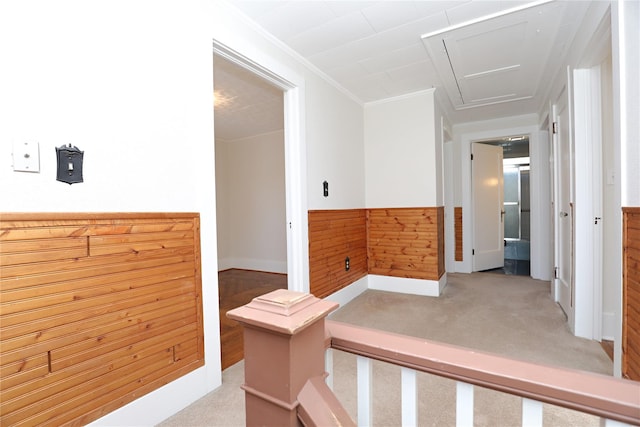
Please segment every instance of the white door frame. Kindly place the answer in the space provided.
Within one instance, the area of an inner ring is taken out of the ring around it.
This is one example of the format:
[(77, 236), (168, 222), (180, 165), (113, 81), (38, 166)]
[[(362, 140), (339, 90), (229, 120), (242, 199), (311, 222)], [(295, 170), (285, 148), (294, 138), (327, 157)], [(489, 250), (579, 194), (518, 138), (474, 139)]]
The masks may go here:
[[(574, 246), (572, 281), (573, 302), (572, 315), (568, 318), (570, 330), (577, 336), (597, 340), (602, 340), (602, 294), (603, 290), (602, 273), (603, 258), (602, 247), (603, 236), (602, 231), (603, 212), (602, 198), (602, 114), (600, 65), (594, 67), (574, 70), (567, 75), (569, 93), (568, 100), (573, 139), (572, 155), (573, 159), (573, 194), (571, 198), (575, 207)], [(558, 162), (554, 162), (554, 181), (557, 188)], [(558, 297), (557, 288), (554, 297), (557, 302)], [(557, 232), (554, 236), (557, 245)], [(558, 197), (556, 191), (553, 198)]]
[(548, 186), (549, 163), (548, 158), (544, 153), (548, 153), (548, 147), (540, 147), (539, 126), (535, 125), (504, 128), (497, 128), (493, 130), (464, 133), (460, 135), (460, 158), (462, 193), (463, 221), (463, 262), (456, 262), (456, 272), (471, 273), (473, 268), (472, 257), (472, 245), (467, 243), (473, 242), (473, 222), (471, 216), (473, 212), (471, 172), (471, 142), (476, 141), (518, 135), (529, 135), (530, 149), (531, 169), (530, 173), (531, 221), (531, 277), (542, 280), (551, 280), (552, 270), (548, 263), (548, 254), (551, 250), (551, 241), (549, 237), (548, 228), (549, 221), (547, 217), (549, 213), (550, 193)]
[[(575, 177), (574, 166), (573, 132), (572, 91), (571, 84), (566, 84), (555, 98), (551, 108), (553, 123), (553, 181), (554, 186), (553, 197), (554, 210), (552, 212), (554, 231), (554, 264), (553, 293), (554, 299), (565, 312), (570, 330), (574, 334), (575, 320), (574, 322), (575, 289), (574, 282), (575, 266), (574, 248), (575, 244), (574, 211), (573, 207), (575, 201), (573, 181)], [(570, 236), (568, 243), (562, 235), (568, 226)], [(562, 159), (568, 156), (569, 168), (564, 168)], [(571, 82), (570, 73), (567, 68), (567, 81)], [(562, 112), (566, 112), (565, 121), (561, 120)], [(566, 257), (570, 258), (566, 266), (563, 261)]]
[(303, 292), (309, 292), (308, 232), (306, 150), (306, 145), (304, 123), (304, 110), (305, 100), (304, 79), (294, 73), (279, 66), (278, 71), (274, 71), (274, 63), (269, 66), (260, 64), (215, 40), (213, 44), (213, 53), (221, 56), (239, 66), (265, 79), (280, 89), (284, 92), (284, 133), (286, 204), (287, 258), (288, 289)]
[(602, 340), (602, 264), (603, 260), (602, 247), (602, 210), (602, 122), (601, 81), (600, 65), (586, 69), (577, 69), (573, 71), (574, 118), (575, 176), (575, 267), (574, 275), (575, 291), (575, 335), (589, 339)]

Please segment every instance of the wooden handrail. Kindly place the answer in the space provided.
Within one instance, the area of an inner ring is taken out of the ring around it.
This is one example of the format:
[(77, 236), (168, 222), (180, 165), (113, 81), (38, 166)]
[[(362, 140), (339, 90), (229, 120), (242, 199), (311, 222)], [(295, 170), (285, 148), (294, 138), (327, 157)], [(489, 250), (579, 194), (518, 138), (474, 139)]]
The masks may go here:
[(305, 384), (298, 395), (298, 402), (297, 415), (303, 426), (308, 427), (355, 427), (356, 423), (352, 419), (325, 382), (325, 375), (310, 378)]
[(640, 425), (640, 383), (588, 372), (536, 364), (426, 340), (326, 320), (326, 329), (332, 348), (405, 367), (543, 402), (630, 424)]

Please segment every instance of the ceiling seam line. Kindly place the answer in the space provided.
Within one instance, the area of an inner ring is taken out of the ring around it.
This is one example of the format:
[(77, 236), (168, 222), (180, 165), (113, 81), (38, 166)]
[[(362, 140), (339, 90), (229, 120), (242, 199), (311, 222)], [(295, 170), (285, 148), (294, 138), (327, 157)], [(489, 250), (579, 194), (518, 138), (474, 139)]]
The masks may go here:
[(444, 38), (442, 41), (448, 61), (453, 75), (462, 103), (463, 104), (465, 104), (464, 98), (462, 94), (456, 74), (452, 64), (446, 44)]

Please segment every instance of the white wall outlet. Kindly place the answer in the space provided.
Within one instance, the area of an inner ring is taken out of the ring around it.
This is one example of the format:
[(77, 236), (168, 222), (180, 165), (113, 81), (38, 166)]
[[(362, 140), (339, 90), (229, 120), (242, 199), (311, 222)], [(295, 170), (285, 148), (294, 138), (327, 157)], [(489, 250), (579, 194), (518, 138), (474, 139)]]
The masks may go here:
[(15, 142), (13, 145), (13, 169), (17, 172), (30, 172), (39, 173), (40, 169), (39, 160), (39, 144), (36, 142)]

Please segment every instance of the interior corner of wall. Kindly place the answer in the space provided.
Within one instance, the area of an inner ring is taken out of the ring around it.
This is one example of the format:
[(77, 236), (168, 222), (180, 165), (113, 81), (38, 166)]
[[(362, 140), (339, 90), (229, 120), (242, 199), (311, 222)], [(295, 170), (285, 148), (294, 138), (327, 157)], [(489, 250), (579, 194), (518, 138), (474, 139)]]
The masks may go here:
[(446, 272), (440, 277), (439, 282), (439, 293), (441, 296), (443, 289), (447, 286), (448, 282), (447, 272)]
[(607, 340), (614, 341), (617, 334), (616, 321), (616, 317), (615, 313), (611, 312), (602, 312), (602, 339)]
[(368, 289), (368, 275), (366, 275), (360, 279), (326, 297), (325, 300), (326, 300), (338, 303), (341, 307), (345, 305)]

